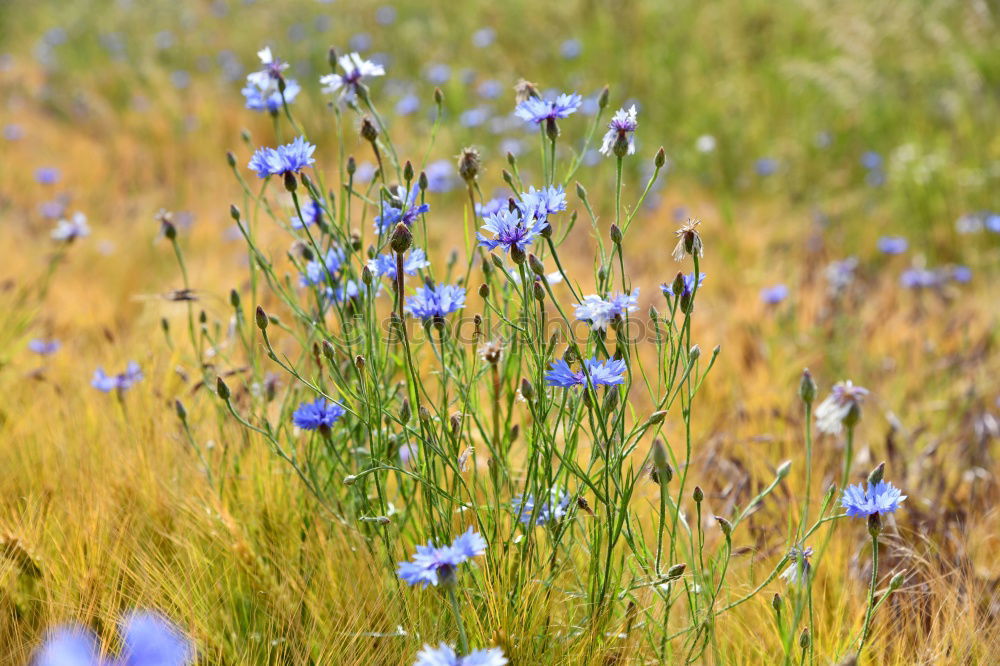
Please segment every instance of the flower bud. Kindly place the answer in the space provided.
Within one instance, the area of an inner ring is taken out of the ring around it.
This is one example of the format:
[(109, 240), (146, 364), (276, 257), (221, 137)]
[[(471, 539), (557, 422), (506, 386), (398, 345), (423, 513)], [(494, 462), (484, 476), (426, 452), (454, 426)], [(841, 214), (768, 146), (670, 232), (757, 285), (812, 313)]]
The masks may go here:
[(364, 371), (366, 365), (366, 361), (364, 355), (357, 355), (354, 362), (356, 367), (358, 371)]
[(522, 378), (521, 383), (520, 390), (523, 397), (527, 400), (532, 400), (535, 396), (535, 391), (533, 386), (531, 382), (526, 378)]
[(187, 423), (187, 411), (185, 407), (181, 401), (178, 398), (175, 402), (175, 410), (178, 417), (183, 423)]
[(817, 392), (817, 386), (808, 368), (803, 370), (799, 391), (799, 395), (803, 402), (810, 406), (815, 399)]
[(587, 192), (583, 185), (579, 182), (576, 182), (576, 192), (578, 197), (583, 201), (587, 201)]
[(429, 186), (429, 180), (427, 175), (425, 171), (421, 171), (418, 177), (418, 188), (422, 191), (426, 191)]
[(398, 222), (393, 232), (390, 245), (392, 250), (399, 254), (405, 253), (412, 244), (412, 235), (405, 223)]
[(715, 516), (715, 518), (718, 523), (720, 528), (725, 536), (729, 538), (731, 535), (733, 527), (730, 521), (720, 516)]
[(255, 311), (255, 319), (257, 327), (262, 331), (266, 330), (268, 323), (268, 318), (262, 306), (258, 305)]
[(529, 267), (534, 274), (540, 277), (544, 277), (545, 273), (545, 268), (543, 263), (534, 253), (528, 255), (528, 263)]
[(404, 398), (401, 407), (399, 417), (402, 424), (405, 425), (408, 423), (411, 417), (411, 408), (409, 400), (406, 398)]
[(421, 421), (426, 423), (431, 420), (431, 414), (427, 408), (421, 405), (418, 409), (418, 416)]
[(658, 425), (663, 422), (667, 414), (667, 410), (659, 410), (650, 415), (647, 421), (647, 426), (653, 426)]
[(602, 110), (606, 108), (608, 104), (610, 91), (609, 86), (605, 85), (600, 93), (598, 101), (599, 109)]
[(230, 390), (226, 383), (222, 377), (217, 377), (217, 393), (220, 398), (225, 401), (229, 400), (231, 396)]
[(873, 486), (877, 484), (882, 481), (884, 476), (885, 462), (883, 461), (877, 466), (872, 470), (868, 477), (868, 484)]
[(671, 291), (674, 296), (680, 296), (684, 291), (684, 276), (682, 272), (678, 272), (671, 286)]
[(478, 293), (483, 299), (487, 299), (489, 297), (490, 291), (488, 284), (484, 283), (479, 287)]
[(804, 627), (800, 635), (799, 640), (799, 644), (800, 648), (804, 650), (809, 647), (810, 643), (810, 636), (808, 627)]
[(238, 222), (240, 219), (240, 212), (239, 208), (235, 205), (231, 203), (230, 210), (230, 215), (233, 220)]
[(544, 301), (546, 293), (540, 282), (536, 281), (533, 284), (533, 294), (536, 300), (540, 302)]
[(775, 593), (772, 599), (771, 605), (775, 612), (780, 614), (782, 607), (782, 599), (779, 593)]
[(699, 359), (701, 354), (700, 346), (696, 344), (691, 349), (689, 355), (691, 361), (693, 362)]
[(516, 169), (516, 157), (512, 152), (508, 151), (506, 155), (507, 164), (508, 163), (512, 169)]
[(356, 173), (357, 167), (356, 161), (353, 155), (348, 157), (346, 165), (346, 170), (349, 176), (352, 176)]
[(501, 172), (502, 179), (513, 189), (515, 189), (515, 187), (512, 174), (508, 170), (504, 169)]
[(343, 483), (348, 486), (354, 485), (357, 479), (357, 475), (346, 475), (343, 480)]
[(236, 164), (236, 159), (235, 154), (231, 151), (227, 151), (226, 156), (227, 163), (230, 168), (235, 168)]
[(374, 283), (374, 275), (367, 264), (363, 267), (361, 277), (363, 285), (370, 286)]
[(458, 169), (459, 174), (466, 183), (470, 183), (475, 180), (479, 172), (480, 166), (480, 155), (477, 149), (473, 147), (465, 147), (459, 156)]
[(439, 107), (443, 104), (444, 98), (443, 92), (440, 87), (436, 87), (433, 94), (435, 104)]
[(786, 460), (778, 466), (776, 473), (777, 478), (781, 479), (785, 478), (788, 474), (790, 470), (792, 462), (791, 460)]
[(403, 170), (403, 177), (405, 181), (410, 182), (414, 177), (414, 170), (411, 161), (407, 160), (404, 165)]
[(239, 310), (241, 302), (239, 294), (236, 289), (231, 289), (230, 294), (230, 303), (233, 308)]
[(360, 134), (362, 138), (371, 143), (374, 143), (378, 137), (378, 130), (369, 117), (363, 118), (361, 123)]
[(613, 222), (610, 228), (610, 237), (612, 242), (616, 245), (621, 245), (623, 237), (621, 229), (615, 224)]
[(900, 587), (904, 581), (905, 577), (904, 572), (899, 572), (892, 577), (889, 584), (889, 590), (890, 592), (894, 591)]
[(321, 347), (323, 355), (329, 362), (333, 362), (335, 358), (335, 349), (332, 343), (328, 340), (323, 340)]
[(654, 160), (654, 164), (657, 169), (663, 168), (666, 160), (664, 148), (661, 146), (655, 155)]
[(335, 48), (331, 46), (328, 50), (327, 56), (327, 60), (332, 70), (336, 70), (338, 64), (337, 59), (338, 61), (337, 53)]
[(491, 253), (490, 255), (491, 263), (498, 268), (503, 268), (503, 262), (501, 258), (495, 253)]
[(666, 575), (666, 579), (668, 582), (677, 579), (682, 576), (686, 568), (686, 563), (679, 563), (672, 566), (667, 570)]
[(701, 503), (704, 498), (704, 493), (700, 486), (695, 486), (692, 494), (693, 498), (696, 503)]

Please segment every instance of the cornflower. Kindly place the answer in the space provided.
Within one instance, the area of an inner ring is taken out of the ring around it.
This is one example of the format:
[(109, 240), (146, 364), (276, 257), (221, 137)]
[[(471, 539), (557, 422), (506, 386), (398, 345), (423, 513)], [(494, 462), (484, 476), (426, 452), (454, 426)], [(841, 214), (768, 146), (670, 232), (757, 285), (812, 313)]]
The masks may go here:
[(626, 363), (623, 359), (610, 359), (604, 362), (592, 358), (584, 361), (587, 371), (586, 375), (583, 370), (573, 371), (564, 359), (559, 359), (551, 363), (549, 372), (545, 376), (547, 385), (567, 388), (586, 385), (588, 373), (593, 387), (601, 385), (618, 385), (624, 382), (624, 374), (627, 368)]
[(470, 527), (467, 531), (455, 539), (451, 545), (436, 547), (430, 539), (426, 546), (417, 546), (412, 561), (399, 562), (397, 572), (400, 578), (411, 585), (420, 585), (425, 588), (429, 585), (446, 585), (454, 582), (457, 567), (471, 558), (484, 554), (487, 547), (486, 541)]
[(602, 145), (599, 152), (609, 157), (613, 153), (619, 158), (635, 153), (634, 133), (637, 127), (637, 110), (633, 104), (628, 111), (622, 108), (617, 111), (608, 125), (608, 129), (603, 138)]

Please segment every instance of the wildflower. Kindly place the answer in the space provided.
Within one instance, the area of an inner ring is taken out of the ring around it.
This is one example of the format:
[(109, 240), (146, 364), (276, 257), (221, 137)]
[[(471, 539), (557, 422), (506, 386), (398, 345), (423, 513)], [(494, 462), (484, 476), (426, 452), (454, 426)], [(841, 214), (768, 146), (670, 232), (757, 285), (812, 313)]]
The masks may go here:
[(558, 118), (566, 118), (577, 110), (582, 102), (582, 96), (576, 93), (571, 94), (561, 94), (553, 101), (547, 101), (535, 96), (528, 97), (518, 104), (515, 111), (515, 115), (525, 121), (537, 124), (545, 122), (554, 121)]
[(768, 305), (776, 305), (782, 302), (788, 297), (789, 291), (786, 285), (782, 284), (772, 286), (762, 289), (760, 293), (761, 300)]
[(908, 245), (907, 240), (902, 237), (881, 237), (878, 241), (877, 245), (880, 252), (889, 255), (893, 255), (902, 254), (906, 252)]
[(70, 220), (62, 219), (58, 220), (56, 228), (51, 233), (51, 237), (55, 240), (70, 243), (76, 239), (85, 237), (90, 235), (90, 229), (85, 215), (79, 211), (73, 214)]
[(273, 56), (269, 47), (265, 47), (256, 54), (264, 67), (260, 70), (247, 75), (246, 79), (248, 86), (255, 88), (262, 99), (267, 99), (273, 94), (279, 94), (278, 82), (283, 76), (282, 72), (288, 68), (288, 64)]
[(861, 157), (860, 162), (863, 167), (868, 170), (876, 170), (881, 169), (883, 162), (883, 157), (878, 153), (874, 151), (865, 151)]
[(487, 218), (504, 208), (508, 208), (508, 199), (504, 198), (495, 198), (488, 201), (484, 204), (476, 203), (475, 211), (478, 217)]
[(672, 253), (673, 258), (677, 261), (681, 261), (685, 254), (690, 254), (699, 258), (703, 256), (703, 243), (697, 228), (700, 223), (700, 220), (689, 218), (687, 222), (678, 230), (674, 234), (679, 240)]
[(411, 93), (405, 95), (398, 100), (395, 107), (395, 111), (397, 115), (402, 116), (410, 115), (419, 110), (421, 104), (420, 99), (417, 95)]
[(495, 366), (499, 362), (503, 348), (503, 340), (495, 341), (486, 341), (479, 349), (479, 354), (483, 361)]
[(633, 312), (638, 309), (637, 302), (639, 291), (638, 287), (630, 293), (619, 293), (607, 301), (596, 295), (587, 295), (581, 303), (576, 306), (574, 314), (578, 320), (590, 322), (592, 330), (606, 330), (609, 323), (617, 317), (625, 317), (628, 312)]
[(476, 234), (480, 245), (490, 250), (500, 247), (506, 252), (510, 252), (514, 248), (523, 253), (526, 249), (548, 224), (544, 218), (530, 221), (526, 224), (524, 217), (520, 210), (512, 211), (508, 208), (503, 208), (490, 215), (481, 229), (494, 235), (494, 239), (489, 239), (481, 233)]
[(47, 340), (36, 338), (29, 341), (28, 346), (30, 350), (40, 355), (47, 355), (55, 353), (61, 347), (61, 343), (57, 340)]
[(493, 28), (487, 27), (476, 30), (472, 35), (472, 41), (474, 46), (481, 49), (490, 46), (494, 41), (496, 36), (496, 32)]
[(438, 193), (447, 192), (454, 188), (455, 182), (453, 168), (449, 160), (438, 160), (428, 164), (424, 172), (428, 180), (427, 190), (431, 192)]
[(509, 662), (504, 656), (501, 648), (494, 648), (475, 650), (460, 658), (452, 647), (444, 643), (440, 643), (437, 649), (426, 644), (417, 655), (417, 660), (413, 666), (503, 666)]
[(858, 259), (855, 257), (849, 257), (843, 260), (831, 262), (825, 269), (824, 273), (828, 283), (828, 287), (831, 294), (837, 295), (848, 287), (854, 281), (854, 272), (858, 265)]
[[(553, 487), (549, 493), (550, 497), (538, 506), (534, 524), (539, 526), (558, 521), (567, 514), (571, 500), (569, 494)], [(529, 494), (525, 496), (517, 496), (512, 501), (512, 506), (519, 516), (519, 521), (526, 525), (530, 524), (536, 511), (536, 504), (534, 495)]]
[(859, 386), (855, 386), (848, 380), (834, 385), (829, 396), (816, 407), (817, 430), (829, 434), (838, 434), (841, 430), (842, 424), (847, 424), (850, 428), (860, 418), (862, 402), (868, 394), (868, 390)]
[(383, 66), (368, 60), (362, 59), (357, 51), (340, 57), (337, 61), (344, 74), (333, 73), (322, 76), (319, 81), (323, 85), (322, 92), (326, 94), (332, 94), (343, 88), (343, 95), (349, 95), (358, 91), (362, 85), (365, 78), (383, 76), (385, 71)]
[(766, 177), (774, 174), (778, 170), (779, 164), (777, 160), (773, 158), (765, 157), (757, 160), (754, 165), (754, 168), (757, 174), (762, 177)]
[(810, 558), (813, 554), (813, 548), (809, 547), (802, 549), (796, 547), (792, 547), (789, 552), (788, 557), (791, 563), (787, 569), (779, 576), (783, 579), (790, 585), (804, 584), (810, 574), (811, 569)]
[[(392, 253), (384, 253), (370, 260), (367, 265), (372, 272), (378, 277), (386, 276), (393, 280), (396, 280), (396, 256)], [(426, 258), (424, 250), (417, 248), (412, 248), (408, 256), (404, 259), (403, 268), (404, 274), (408, 275), (412, 275), (416, 274), (418, 270), (428, 267), (430, 263)]]
[(255, 170), (260, 178), (264, 178), (274, 175), (282, 175), (299, 173), (302, 169), (313, 164), (315, 160), (312, 155), (316, 147), (301, 136), (290, 143), (276, 148), (264, 147), (258, 149), (252, 157), (248, 165), (250, 169)]
[(964, 284), (970, 282), (972, 278), (972, 272), (969, 267), (962, 265), (955, 265), (950, 268), (950, 277), (953, 281)]
[(386, 233), (400, 221), (409, 227), (415, 222), (418, 216), (429, 211), (429, 205), (424, 203), (417, 206), (416, 201), (419, 189), (414, 186), (407, 192), (403, 187), (397, 187), (393, 193), (394, 197), (383, 203), (381, 215), (377, 216), (374, 221), (375, 229), (380, 233)]
[[(695, 276), (693, 272), (682, 276), (680, 297), (690, 297), (693, 293), (695, 284)], [(661, 290), (664, 295), (669, 298), (673, 295), (673, 285), (665, 283), (661, 284)], [(699, 273), (697, 282), (697, 286), (700, 288), (706, 277), (707, 273)]]
[(564, 211), (567, 206), (565, 191), (562, 186), (551, 186), (536, 190), (532, 185), (527, 192), (522, 193), (519, 207), (524, 215), (532, 215), (537, 219), (544, 219), (549, 215)]
[(102, 666), (106, 664), (120, 663), (126, 666), (185, 666), (193, 662), (194, 652), (192, 645), (174, 626), (158, 614), (145, 611), (131, 613), (121, 623), (122, 647), (122, 657), (120, 661), (109, 662), (102, 659), (97, 639), (93, 633), (79, 626), (64, 627), (51, 633), (36, 654), (32, 663), (36, 666)]
[(715, 137), (709, 134), (704, 134), (697, 138), (695, 145), (697, 151), (703, 153), (710, 153), (715, 150), (717, 143)]
[(283, 103), (292, 103), (301, 91), (301, 87), (295, 79), (288, 79), (285, 84), (285, 88), (283, 93), (276, 89), (267, 94), (263, 93), (259, 88), (253, 85), (247, 85), (241, 91), (245, 99), (245, 107), (250, 110), (257, 111), (264, 111), (275, 113), (283, 109)]
[(624, 108), (619, 109), (610, 121), (607, 131), (604, 135), (600, 153), (607, 156), (613, 153), (618, 157), (622, 157), (627, 154), (631, 155), (635, 153), (634, 133), (637, 127), (637, 112), (634, 104), (627, 112)]
[(890, 483), (881, 480), (874, 484), (869, 484), (866, 490), (864, 483), (853, 485), (845, 489), (841, 498), (841, 505), (846, 511), (848, 516), (871, 516), (876, 514), (893, 513), (907, 497)]
[(569, 60), (574, 59), (580, 56), (582, 52), (582, 43), (577, 39), (571, 39), (564, 40), (560, 47), (560, 55), (565, 59)]
[(461, 286), (446, 285), (424, 286), (417, 289), (415, 294), (406, 299), (405, 308), (406, 312), (422, 319), (441, 318), (464, 307), (466, 292)]
[(122, 373), (112, 376), (107, 375), (101, 367), (97, 368), (92, 379), (91, 383), (94, 388), (106, 393), (116, 390), (122, 392), (130, 388), (144, 378), (139, 365), (134, 361), (130, 361), (127, 365), (126, 370)]
[(35, 178), (37, 182), (43, 185), (52, 185), (59, 181), (60, 174), (59, 169), (52, 167), (41, 167), (35, 170)]
[(399, 562), (397, 572), (400, 578), (411, 585), (419, 584), (425, 588), (429, 585), (449, 584), (453, 581), (457, 567), (471, 558), (485, 553), (487, 546), (486, 541), (470, 527), (465, 533), (456, 538), (450, 546), (435, 547), (432, 540), (425, 546), (418, 546), (411, 561)]
[(940, 276), (935, 272), (927, 269), (914, 267), (903, 271), (900, 277), (900, 283), (903, 287), (911, 289), (922, 289), (936, 287), (941, 284)]
[[(610, 359), (604, 362), (593, 359), (587, 359), (584, 363), (593, 386), (606, 385), (618, 385), (624, 382), (624, 375), (627, 366), (623, 359)], [(581, 386), (587, 384), (587, 376), (583, 370), (573, 371), (564, 359), (560, 359), (551, 363), (550, 370), (545, 376), (547, 385), (568, 388), (575, 386)]]
[(303, 274), (300, 278), (300, 285), (305, 286), (314, 286), (320, 284), (326, 284), (334, 279), (346, 259), (344, 251), (337, 247), (331, 247), (326, 253), (321, 261), (317, 260), (309, 261), (306, 265)]
[(298, 427), (305, 430), (319, 430), (325, 433), (342, 417), (345, 411), (341, 405), (335, 402), (329, 402), (322, 397), (318, 397), (314, 402), (302, 402), (294, 412), (292, 418), (294, 424)]
[(291, 221), (291, 229), (302, 229), (312, 225), (322, 220), (323, 209), (321, 204), (315, 200), (311, 200), (301, 207), (301, 215), (295, 215)]

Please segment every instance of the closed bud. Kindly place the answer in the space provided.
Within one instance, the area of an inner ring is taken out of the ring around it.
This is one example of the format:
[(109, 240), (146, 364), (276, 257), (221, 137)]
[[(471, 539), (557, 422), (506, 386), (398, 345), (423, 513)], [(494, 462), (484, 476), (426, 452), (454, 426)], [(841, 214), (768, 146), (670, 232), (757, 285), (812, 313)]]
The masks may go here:
[(509, 443), (512, 444), (519, 438), (520, 428), (519, 424), (515, 424), (510, 428), (509, 435)]
[(418, 186), (420, 190), (425, 191), (429, 188), (429, 181), (425, 171), (421, 171), (418, 178)]
[(366, 363), (365, 357), (362, 355), (357, 355), (355, 358), (355, 366), (357, 370), (362, 371), (365, 369)]
[(715, 518), (718, 523), (720, 528), (725, 536), (728, 538), (731, 536), (732, 530), (732, 525), (730, 521), (720, 516), (715, 516)]
[(610, 237), (612, 242), (616, 245), (621, 245), (623, 237), (621, 230), (616, 224), (612, 223), (610, 229)]
[(529, 267), (534, 274), (540, 277), (544, 277), (545, 273), (545, 267), (541, 260), (535, 255), (532, 253), (528, 255), (528, 263)]
[(356, 161), (353, 155), (348, 157), (346, 165), (346, 170), (349, 175), (352, 176), (356, 173), (357, 167)]
[(408, 182), (413, 180), (415, 173), (411, 161), (407, 160), (404, 165), (403, 170), (403, 176), (404, 180)]
[(401, 407), (399, 417), (402, 424), (405, 425), (408, 423), (411, 417), (411, 408), (409, 400), (406, 398), (404, 398)]
[(452, 436), (457, 436), (461, 430), (462, 425), (463, 421), (463, 416), (462, 412), (456, 412), (451, 415), (449, 419), (451, 430)]
[(701, 354), (700, 346), (694, 345), (691, 349), (689, 353), (689, 359), (693, 362), (699, 359)]
[(536, 300), (540, 302), (544, 301), (546, 293), (543, 287), (540, 282), (536, 281), (533, 284), (533, 294)]
[(480, 168), (480, 155), (477, 149), (470, 147), (465, 147), (459, 155), (458, 166), (458, 171), (461, 178), (467, 183), (469, 183), (476, 179)]
[(799, 638), (799, 644), (800, 648), (804, 650), (809, 647), (810, 643), (810, 635), (808, 627), (804, 627), (802, 631)]
[(239, 294), (236, 289), (231, 289), (230, 294), (230, 302), (231, 306), (235, 309), (239, 309), (241, 303)]
[(654, 439), (652, 446), (652, 450), (653, 466), (657, 473), (657, 483), (668, 483), (672, 478), (672, 470), (669, 464), (666, 449), (663, 443), (660, 439)]
[(651, 414), (647, 422), (647, 426), (653, 426), (661, 424), (665, 419), (667, 412), (666, 410), (660, 410)]
[(664, 148), (661, 146), (658, 150), (654, 158), (654, 164), (657, 169), (661, 168), (664, 166), (666, 159)]
[(440, 87), (436, 87), (433, 94), (435, 104), (439, 107), (443, 104), (444, 96), (443, 92)]
[(357, 475), (346, 475), (343, 480), (343, 483), (348, 486), (354, 485), (357, 479)]
[(513, 244), (510, 249), (510, 256), (514, 263), (520, 265), (524, 263), (526, 259), (526, 254), (524, 250), (520, 248), (517, 244)]
[(868, 477), (868, 485), (875, 485), (882, 481), (884, 476), (885, 462), (883, 461), (877, 466), (872, 470)]
[(369, 117), (363, 118), (361, 123), (360, 134), (363, 139), (373, 144), (378, 138), (378, 130)]
[(790, 470), (792, 464), (791, 460), (786, 460), (778, 466), (776, 473), (778, 479), (782, 479), (786, 477)]
[(651, 305), (648, 311), (648, 315), (651, 321), (655, 323), (658, 320), (659, 316), (658, 310), (653, 306)]
[(258, 305), (255, 311), (255, 319), (257, 327), (262, 331), (266, 330), (268, 323), (268, 318), (262, 306)]
[(583, 185), (579, 182), (576, 182), (576, 192), (578, 197), (583, 201), (587, 201), (587, 192)]
[(240, 221), (240, 210), (235, 204), (231, 204), (230, 209), (230, 215), (234, 221)]
[(431, 415), (428, 409), (424, 406), (420, 406), (418, 410), (418, 415), (420, 420), (425, 423), (431, 421)]
[(181, 401), (178, 398), (175, 402), (175, 410), (178, 417), (182, 422), (187, 423), (187, 411), (185, 407)]
[(609, 102), (610, 89), (608, 85), (605, 85), (602, 90), (599, 96), (598, 102), (600, 111), (606, 108)]
[(329, 362), (333, 362), (335, 357), (335, 349), (332, 343), (328, 340), (323, 340), (321, 347), (323, 355)]
[(393, 232), (390, 245), (393, 251), (400, 254), (404, 253), (408, 250), (412, 243), (412, 234), (404, 222), (398, 222)]
[(684, 275), (680, 272), (678, 272), (673, 281), (671, 286), (671, 290), (672, 294), (676, 297), (681, 295), (684, 291)]
[(803, 370), (799, 391), (799, 395), (803, 402), (809, 405), (811, 405), (815, 399), (817, 392), (817, 386), (808, 368)]
[(502, 179), (509, 185), (513, 190), (515, 187), (512, 174), (508, 170), (504, 169), (501, 172)]
[(900, 588), (904, 581), (905, 577), (904, 572), (899, 572), (892, 577), (889, 584), (889, 592), (894, 591), (899, 588)]
[(484, 299), (486, 299), (489, 297), (490, 291), (488, 284), (482, 283), (478, 291), (479, 295)]
[(222, 377), (217, 377), (217, 393), (220, 398), (226, 401), (230, 400), (231, 394), (230, 389)]
[(503, 268), (503, 262), (501, 258), (495, 253), (490, 253), (490, 257), (492, 264), (498, 268)]
[(775, 612), (780, 614), (782, 607), (782, 599), (779, 593), (775, 593), (772, 598), (771, 605)]
[(533, 386), (531, 382), (526, 378), (522, 378), (520, 390), (523, 397), (527, 400), (532, 400), (535, 396), (535, 391)]
[(693, 498), (696, 503), (702, 502), (704, 498), (704, 493), (700, 486), (695, 486), (693, 493)]
[(506, 159), (508, 164), (510, 165), (512, 169), (516, 169), (516, 157), (512, 152), (508, 151), (506, 155)]
[(370, 286), (374, 281), (374, 275), (367, 264), (363, 267), (361, 277), (362, 281), (366, 286)]
[(235, 168), (236, 164), (236, 159), (235, 154), (231, 151), (227, 151), (226, 156), (227, 163), (230, 168)]
[(672, 566), (668, 569), (666, 573), (666, 577), (667, 581), (676, 580), (682, 576), (686, 569), (686, 563), (679, 563)]

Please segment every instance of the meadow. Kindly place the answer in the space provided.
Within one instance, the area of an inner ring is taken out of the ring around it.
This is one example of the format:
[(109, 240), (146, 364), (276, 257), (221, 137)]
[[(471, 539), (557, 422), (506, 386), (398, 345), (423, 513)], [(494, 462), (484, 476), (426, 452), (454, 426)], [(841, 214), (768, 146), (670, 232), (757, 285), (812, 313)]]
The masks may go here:
[(1000, 662), (1000, 373), (996, 279), (1000, 268), (1000, 10), (991, 2), (569, 0), (558, 3), (243, 1), (0, 2), (0, 619), (0, 664), (51, 666), (226, 664), (991, 664)]

